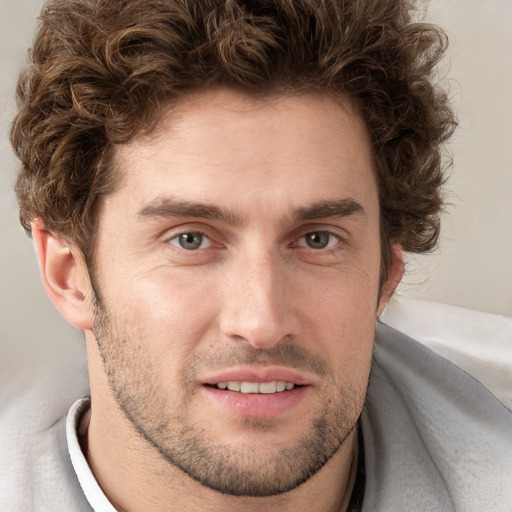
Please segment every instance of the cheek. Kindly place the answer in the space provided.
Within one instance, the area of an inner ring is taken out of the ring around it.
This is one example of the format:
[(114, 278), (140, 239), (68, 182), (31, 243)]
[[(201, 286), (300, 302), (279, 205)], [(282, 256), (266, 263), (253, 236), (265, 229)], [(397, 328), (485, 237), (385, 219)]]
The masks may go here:
[(358, 373), (366, 373), (369, 366), (373, 351), (377, 313), (377, 305), (378, 289), (373, 279), (369, 278), (352, 280), (348, 275), (343, 279), (338, 279), (327, 282), (312, 295), (306, 296), (304, 300), (304, 308), (309, 307), (306, 321), (311, 326), (315, 326), (311, 336), (318, 348), (319, 341), (324, 340), (322, 349), (328, 353), (333, 365), (338, 365), (341, 372), (352, 372), (353, 368), (357, 368)]
[(143, 326), (148, 340), (158, 351), (162, 350), (162, 355), (168, 353), (170, 349), (174, 352), (191, 350), (211, 324), (216, 315), (216, 305), (217, 301), (214, 292), (215, 288), (209, 285), (200, 279), (178, 273), (164, 272), (153, 272), (152, 275), (139, 277), (132, 280), (130, 288), (130, 295), (120, 301), (124, 305), (119, 311), (121, 315), (125, 316), (129, 323), (136, 326)]
[(325, 272), (321, 277), (314, 275), (308, 276), (300, 294), (304, 309), (309, 308), (315, 316), (324, 317), (326, 325), (336, 325), (351, 329), (364, 326), (370, 322), (375, 322), (377, 316), (378, 296), (378, 271), (377, 264), (372, 266), (352, 265), (341, 270), (335, 269), (329, 272)]

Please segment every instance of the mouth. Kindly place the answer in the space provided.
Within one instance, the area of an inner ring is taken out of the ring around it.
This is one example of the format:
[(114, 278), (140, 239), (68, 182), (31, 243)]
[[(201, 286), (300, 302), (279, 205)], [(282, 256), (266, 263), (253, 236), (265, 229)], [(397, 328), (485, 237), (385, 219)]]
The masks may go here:
[(239, 393), (248, 394), (270, 394), (281, 393), (293, 390), (296, 386), (296, 384), (292, 382), (280, 381), (256, 382), (240, 381), (223, 381), (212, 385), (212, 387), (222, 390), (227, 390)]
[(243, 367), (224, 371), (214, 376), (205, 377), (201, 383), (203, 391), (209, 401), (224, 410), (228, 410), (239, 416), (258, 418), (265, 418), (276, 417), (294, 409), (311, 394), (312, 380), (306, 376), (290, 368), (278, 367)]

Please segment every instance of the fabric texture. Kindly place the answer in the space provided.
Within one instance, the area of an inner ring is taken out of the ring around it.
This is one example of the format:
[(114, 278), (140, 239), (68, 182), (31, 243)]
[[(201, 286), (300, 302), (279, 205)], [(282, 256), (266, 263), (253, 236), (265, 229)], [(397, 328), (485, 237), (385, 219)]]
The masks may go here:
[(380, 318), (384, 323), (406, 334), (452, 362), (474, 377), (492, 392), (508, 409), (512, 410), (512, 317), (473, 310), (436, 302), (415, 299), (394, 293)]
[[(362, 512), (451, 512), (481, 512), (485, 510), (496, 512), (510, 512), (512, 505), (512, 413), (478, 382), (448, 361), (401, 333), (383, 324), (378, 324), (374, 363), (367, 401), (361, 420), (364, 448), (364, 466), (366, 481)], [(79, 447), (75, 427), (88, 402), (78, 401), (68, 413), (68, 436), (66, 440), (66, 417), (43, 428), (32, 428), (42, 412), (31, 408), (13, 424), (13, 415), (5, 415), (10, 420), (4, 421), (5, 404), (0, 403), (0, 434), (3, 441), (0, 450), (0, 508), (4, 512), (109, 512), (113, 510), (94, 478)], [(4, 460), (17, 461), (15, 467), (4, 467)]]
[(366, 459), (366, 486), (363, 511), (374, 511), (442, 512), (446, 511), (469, 512), (495, 511), (510, 512), (512, 506), (512, 413), (476, 380), (445, 359), (403, 334), (381, 323), (377, 330), (378, 341), (375, 351), (375, 360), (367, 405), (363, 413), (362, 422)]

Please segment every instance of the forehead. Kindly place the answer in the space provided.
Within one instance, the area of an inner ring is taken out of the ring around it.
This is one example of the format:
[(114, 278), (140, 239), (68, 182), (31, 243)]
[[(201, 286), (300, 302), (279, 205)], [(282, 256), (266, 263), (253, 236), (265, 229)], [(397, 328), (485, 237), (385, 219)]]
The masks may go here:
[(371, 146), (365, 125), (356, 107), (345, 98), (316, 94), (286, 95), (257, 98), (228, 89), (193, 94), (168, 110), (153, 133), (135, 138), (132, 142), (117, 148), (116, 163), (121, 173), (121, 188), (106, 202), (125, 201), (125, 206), (154, 202), (166, 194), (209, 204), (240, 201), (239, 208), (253, 208), (260, 213), (276, 205), (295, 208), (320, 200), (336, 200), (342, 197), (353, 197), (359, 201), (376, 198), (376, 184)]

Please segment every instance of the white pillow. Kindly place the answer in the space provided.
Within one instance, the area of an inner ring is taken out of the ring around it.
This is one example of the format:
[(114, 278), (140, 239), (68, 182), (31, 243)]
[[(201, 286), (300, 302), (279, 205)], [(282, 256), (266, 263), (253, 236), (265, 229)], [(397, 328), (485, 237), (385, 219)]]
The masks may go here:
[(396, 294), (391, 299), (380, 318), (382, 322), (403, 332), (449, 360), (478, 380), (508, 408), (512, 410), (512, 318), (444, 304), (415, 299)]

